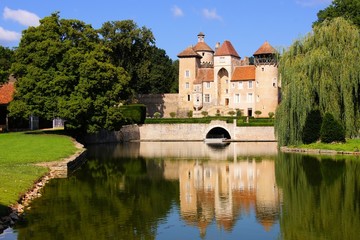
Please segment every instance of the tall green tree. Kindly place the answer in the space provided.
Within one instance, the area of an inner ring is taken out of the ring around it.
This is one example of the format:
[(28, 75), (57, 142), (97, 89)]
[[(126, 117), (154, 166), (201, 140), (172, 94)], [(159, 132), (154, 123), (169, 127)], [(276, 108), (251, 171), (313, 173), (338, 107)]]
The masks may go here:
[(171, 59), (167, 56), (165, 51), (155, 46), (155, 39), (151, 30), (145, 27), (139, 28), (135, 22), (131, 20), (119, 21), (105, 22), (98, 31), (105, 46), (109, 47), (112, 51), (110, 55), (114, 65), (124, 68), (129, 74), (131, 78), (130, 86), (134, 94), (161, 93), (166, 93), (171, 91), (171, 87), (174, 81), (176, 81), (176, 70), (175, 70)]
[(282, 101), (278, 108), (276, 113), (275, 128), (280, 145), (296, 144), (301, 142), (302, 133), (308, 113), (317, 108), (323, 116), (325, 112), (331, 112), (335, 119), (339, 121), (345, 128), (347, 137), (354, 137), (359, 135), (360, 99), (360, 69), (358, 63), (358, 59), (360, 59), (360, 34), (359, 29), (348, 21), (342, 18), (336, 18), (330, 21), (325, 21), (313, 28), (313, 32), (302, 39), (296, 41), (283, 55), (279, 64), (279, 68), (282, 80)]
[(348, 20), (349, 20), (353, 23), (359, 27), (360, 27), (360, 0), (333, 0), (332, 4), (328, 7), (323, 10), (320, 10), (317, 15), (318, 16), (318, 20), (313, 24), (316, 25), (326, 20), (329, 20), (338, 17), (343, 17)]
[(15, 61), (12, 70), (18, 80), (16, 84), (16, 93), (13, 101), (10, 105), (10, 114), (14, 116), (22, 116), (26, 117), (33, 114), (49, 120), (55, 117), (65, 118), (69, 127), (86, 131), (93, 132), (101, 128), (105, 125), (107, 110), (127, 97), (125, 89), (129, 80), (124, 69), (114, 66), (108, 56), (111, 50), (102, 45), (96, 30), (83, 22), (75, 20), (60, 19), (58, 12), (41, 20), (39, 27), (31, 27), (24, 32), (18, 48), (15, 53)]
[(8, 48), (6, 48), (2, 46), (0, 46), (0, 84), (7, 82), (10, 72), (11, 64), (13, 63), (14, 59), (13, 54), (14, 56), (14, 51)]

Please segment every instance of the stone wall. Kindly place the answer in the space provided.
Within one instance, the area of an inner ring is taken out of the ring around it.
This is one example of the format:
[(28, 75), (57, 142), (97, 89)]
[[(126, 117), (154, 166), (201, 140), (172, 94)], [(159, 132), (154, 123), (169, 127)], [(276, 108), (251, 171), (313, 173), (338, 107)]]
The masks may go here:
[(86, 144), (94, 144), (107, 143), (126, 142), (135, 141), (140, 139), (140, 136), (139, 129), (138, 125), (126, 125), (121, 128), (120, 131), (112, 131), (102, 130), (95, 134), (89, 134), (84, 137), (83, 142)]
[(238, 141), (276, 141), (274, 130), (274, 127), (238, 127), (234, 124), (229, 124), (223, 121), (217, 121), (210, 124), (145, 124), (139, 127), (140, 137), (140, 141), (203, 141), (210, 130), (216, 127), (220, 127), (225, 129), (231, 135), (231, 140)]
[(155, 112), (159, 112), (161, 115), (161, 117), (170, 117), (170, 112), (175, 112), (177, 116), (180, 116), (180, 112), (179, 114), (178, 110), (179, 94), (175, 93), (176, 94), (143, 94), (138, 96), (138, 103), (140, 103), (146, 105), (147, 109), (147, 116), (149, 117), (153, 117)]

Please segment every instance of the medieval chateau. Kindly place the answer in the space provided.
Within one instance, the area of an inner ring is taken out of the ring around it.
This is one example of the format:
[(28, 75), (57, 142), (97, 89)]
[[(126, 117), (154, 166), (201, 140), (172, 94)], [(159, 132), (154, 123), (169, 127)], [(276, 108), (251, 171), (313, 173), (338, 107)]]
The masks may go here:
[(268, 117), (269, 111), (274, 113), (279, 101), (279, 93), (278, 70), (275, 53), (275, 49), (266, 41), (254, 54), (254, 65), (250, 65), (248, 57), (242, 60), (234, 48), (230, 41), (224, 41), (221, 46), (219, 42), (213, 51), (206, 43), (204, 33), (199, 33), (197, 44), (184, 50), (178, 55), (179, 59), (179, 111), (187, 111), (192, 110), (195, 112), (207, 111), (210, 116), (219, 111), (225, 115), (230, 111), (241, 110), (245, 116), (253, 116), (256, 111), (261, 111), (261, 116)]
[(199, 32), (197, 44), (187, 48), (178, 54), (179, 60), (179, 94), (143, 95), (139, 97), (139, 101), (147, 105), (148, 115), (152, 117), (154, 112), (158, 112), (165, 117), (169, 117), (171, 112), (175, 112), (177, 116), (186, 117), (189, 111), (193, 111), (193, 117), (202, 117), (202, 112), (206, 111), (209, 115), (214, 116), (215, 114), (226, 115), (231, 111), (241, 111), (243, 116), (254, 116), (256, 111), (261, 111), (260, 117), (268, 117), (269, 112), (275, 112), (277, 106), (279, 102), (279, 92), (280, 82), (278, 76), (278, 67), (276, 55), (276, 50), (266, 41), (253, 55), (253, 61), (246, 57), (242, 60), (230, 41), (225, 41), (221, 44), (217, 43), (214, 51), (205, 41), (205, 35)]

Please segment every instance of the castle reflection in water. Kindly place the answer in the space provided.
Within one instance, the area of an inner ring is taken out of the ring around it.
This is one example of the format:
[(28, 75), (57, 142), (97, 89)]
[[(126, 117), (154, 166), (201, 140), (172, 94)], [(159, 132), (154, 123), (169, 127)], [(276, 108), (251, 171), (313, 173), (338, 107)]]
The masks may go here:
[[(180, 149), (178, 143), (160, 143), (159, 147), (146, 148), (146, 143), (141, 143), (140, 154), (153, 157), (166, 156), (165, 159), (173, 157), (184, 159), (182, 161), (164, 160), (162, 167), (163, 177), (174, 180), (179, 180), (180, 188), (180, 209), (183, 220), (188, 224), (199, 227), (201, 235), (205, 236), (207, 226), (215, 220), (219, 227), (231, 232), (237, 220), (244, 214), (248, 215), (251, 210), (255, 211), (257, 221), (268, 231), (278, 219), (281, 202), (281, 192), (276, 185), (274, 157), (277, 153), (276, 143), (232, 143), (228, 146), (209, 146), (202, 143), (199, 147), (194, 147), (197, 143), (183, 143)], [(197, 160), (196, 156), (203, 156)]]
[(255, 214), (257, 222), (267, 231), (278, 221), (282, 199), (281, 190), (276, 186), (275, 171), (275, 157), (277, 153), (277, 143), (232, 143), (228, 145), (213, 146), (200, 142), (161, 142), (157, 143), (149, 142), (142, 142), (131, 146), (127, 146), (116, 152), (124, 154), (131, 152), (133, 157), (143, 157), (162, 161), (155, 163), (156, 167), (148, 162), (148, 174), (171, 180), (179, 181), (180, 188), (180, 211), (182, 219), (188, 224), (199, 228), (201, 236), (205, 236), (207, 227), (215, 221), (218, 227), (230, 232), (239, 219), (250, 214)]

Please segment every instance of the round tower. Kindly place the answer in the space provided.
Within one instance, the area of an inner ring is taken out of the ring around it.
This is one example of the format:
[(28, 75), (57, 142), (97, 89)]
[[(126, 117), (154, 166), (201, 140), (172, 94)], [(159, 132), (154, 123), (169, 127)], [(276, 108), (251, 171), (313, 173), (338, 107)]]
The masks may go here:
[(194, 51), (199, 54), (202, 58), (201, 59), (201, 64), (206, 66), (203, 67), (211, 67), (213, 64), (213, 60), (214, 52), (205, 42), (205, 37), (204, 33), (200, 32), (197, 36), (198, 36), (198, 42), (194, 47)]
[(275, 113), (276, 108), (279, 102), (279, 89), (278, 68), (278, 64), (276, 54), (276, 50), (266, 41), (254, 54), (254, 63), (256, 68), (255, 73), (255, 83), (256, 87), (255, 98), (255, 107), (254, 111), (261, 111), (261, 117), (268, 117), (269, 112)]

